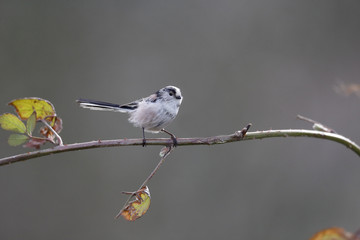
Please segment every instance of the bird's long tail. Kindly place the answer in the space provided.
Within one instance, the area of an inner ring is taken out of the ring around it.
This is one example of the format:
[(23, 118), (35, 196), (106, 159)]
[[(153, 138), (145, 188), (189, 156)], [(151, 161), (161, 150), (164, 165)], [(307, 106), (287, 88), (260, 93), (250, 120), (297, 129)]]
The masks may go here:
[(87, 108), (93, 110), (111, 111), (127, 113), (132, 111), (136, 109), (137, 108), (137, 104), (135, 103), (130, 103), (125, 105), (121, 105), (105, 102), (95, 100), (85, 99), (80, 99), (76, 100), (82, 108)]

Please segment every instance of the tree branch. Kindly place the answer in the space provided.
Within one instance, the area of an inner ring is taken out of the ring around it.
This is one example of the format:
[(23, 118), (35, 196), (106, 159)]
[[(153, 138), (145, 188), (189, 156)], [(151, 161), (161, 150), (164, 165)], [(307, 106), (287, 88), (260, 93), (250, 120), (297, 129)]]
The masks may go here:
[[(339, 134), (313, 130), (293, 129), (288, 130), (274, 130), (247, 132), (244, 138), (241, 131), (237, 131), (233, 134), (198, 138), (177, 138), (177, 147), (193, 145), (209, 145), (222, 144), (246, 140), (251, 140), (278, 137), (308, 137), (325, 139), (339, 143), (345, 146), (360, 156), (360, 147), (355, 143), (349, 139)], [(142, 146), (144, 140), (142, 139), (129, 139), (107, 140), (102, 140), (69, 144), (65, 144), (62, 146), (58, 146), (51, 148), (16, 155), (0, 159), (0, 166), (44, 156), (65, 152), (96, 148), (127, 146)], [(146, 145), (170, 145), (173, 143), (172, 139), (166, 138), (152, 138), (150, 139), (146, 139)]]

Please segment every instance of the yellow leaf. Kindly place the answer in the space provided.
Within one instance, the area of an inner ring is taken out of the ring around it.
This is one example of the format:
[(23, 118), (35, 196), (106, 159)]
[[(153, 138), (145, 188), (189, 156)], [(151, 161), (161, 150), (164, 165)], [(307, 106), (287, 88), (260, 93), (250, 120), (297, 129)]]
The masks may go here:
[(24, 98), (22, 99), (17, 99), (10, 102), (9, 105), (11, 105), (15, 107), (16, 111), (22, 120), (27, 120), (35, 110), (37, 119), (38, 120), (44, 119), (47, 116), (51, 116), (56, 114), (53, 106), (49, 101), (39, 98)]
[(145, 186), (135, 193), (135, 197), (136, 199), (128, 204), (120, 213), (126, 220), (130, 221), (134, 221), (144, 215), (147, 211), (150, 205), (150, 198), (151, 200), (149, 188)]
[(359, 238), (341, 228), (337, 227), (335, 227), (331, 228), (325, 229), (315, 234), (310, 240), (359, 240)]
[(0, 116), (0, 124), (3, 129), (20, 133), (24, 133), (26, 132), (26, 128), (24, 123), (16, 116), (10, 113), (6, 113)]

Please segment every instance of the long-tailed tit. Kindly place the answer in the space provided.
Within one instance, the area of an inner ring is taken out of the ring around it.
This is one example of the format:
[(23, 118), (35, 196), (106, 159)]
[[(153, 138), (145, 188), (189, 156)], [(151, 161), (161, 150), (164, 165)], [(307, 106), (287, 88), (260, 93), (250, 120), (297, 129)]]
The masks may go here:
[(148, 97), (141, 99), (122, 105), (99, 101), (86, 99), (81, 99), (77, 100), (81, 107), (93, 110), (100, 110), (120, 112), (125, 113), (129, 113), (130, 116), (128, 120), (136, 127), (141, 127), (143, 131), (143, 147), (146, 143), (145, 132), (159, 133), (161, 131), (170, 135), (173, 141), (173, 143), (176, 147), (177, 142), (176, 137), (171, 133), (163, 129), (167, 126), (174, 120), (177, 115), (183, 98), (180, 89), (174, 86), (166, 86)]

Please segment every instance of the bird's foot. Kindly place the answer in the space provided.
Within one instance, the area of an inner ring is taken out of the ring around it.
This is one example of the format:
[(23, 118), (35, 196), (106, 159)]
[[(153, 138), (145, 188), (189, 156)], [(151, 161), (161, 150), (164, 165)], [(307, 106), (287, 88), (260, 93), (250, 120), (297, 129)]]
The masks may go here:
[(160, 130), (168, 134), (169, 134), (173, 142), (173, 146), (176, 147), (177, 147), (178, 143), (177, 139), (175, 135), (169, 132), (164, 129)]
[(142, 145), (144, 148), (146, 145), (146, 140), (147, 139), (143, 138)]

